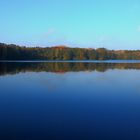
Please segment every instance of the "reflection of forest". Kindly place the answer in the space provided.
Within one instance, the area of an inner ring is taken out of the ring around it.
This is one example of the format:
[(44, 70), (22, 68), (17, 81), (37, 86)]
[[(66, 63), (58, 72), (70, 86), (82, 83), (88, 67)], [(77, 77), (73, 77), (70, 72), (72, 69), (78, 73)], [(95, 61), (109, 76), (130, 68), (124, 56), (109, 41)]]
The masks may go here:
[(21, 62), (16, 63), (14, 62), (7, 63), (1, 62), (0, 65), (0, 75), (11, 74), (15, 74), (21, 72), (42, 72), (40, 71), (48, 72), (63, 73), (71, 71), (75, 72), (82, 71), (98, 71), (103, 72), (109, 69), (140, 69), (140, 63), (98, 63), (84, 62), (86, 63), (80, 62), (75, 62), (77, 63), (69, 62), (44, 62), (46, 63), (40, 62), (24, 62), (19, 63)]

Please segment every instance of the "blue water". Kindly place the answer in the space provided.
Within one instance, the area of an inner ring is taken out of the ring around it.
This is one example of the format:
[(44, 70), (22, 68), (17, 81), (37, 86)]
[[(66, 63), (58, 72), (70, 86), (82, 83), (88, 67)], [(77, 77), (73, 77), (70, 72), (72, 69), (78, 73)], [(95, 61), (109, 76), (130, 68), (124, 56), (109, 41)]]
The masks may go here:
[(109, 62), (110, 63), (93, 63), (89, 62), (85, 63), (81, 62), (74, 63), (68, 62), (50, 62), (52, 63), (44, 62), (29, 62), (8, 62), (10, 63), (1, 62), (0, 65), (0, 140), (140, 140), (140, 64), (138, 63), (134, 64)]
[(74, 63), (81, 62), (85, 63), (86, 62), (87, 63), (88, 62), (92, 63), (90, 62), (95, 63), (140, 63), (140, 60), (0, 60), (0, 62), (19, 62), (17, 63), (21, 62), (19, 63), (24, 62), (22, 63), (29, 62), (33, 62), (31, 63), (36, 62), (34, 63), (39, 62), (73, 62)]

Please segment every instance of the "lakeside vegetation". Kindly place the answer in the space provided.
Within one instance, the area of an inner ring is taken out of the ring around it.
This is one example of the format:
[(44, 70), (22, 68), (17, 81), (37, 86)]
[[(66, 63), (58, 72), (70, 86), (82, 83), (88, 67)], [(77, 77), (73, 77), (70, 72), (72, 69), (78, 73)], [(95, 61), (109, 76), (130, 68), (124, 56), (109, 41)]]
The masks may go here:
[(0, 60), (140, 60), (140, 50), (108, 50), (105, 48), (100, 48), (96, 49), (92, 48), (71, 48), (66, 46), (62, 46), (46, 47), (45, 48), (39, 47), (30, 47), (20, 46), (13, 44), (8, 44), (0, 43)]

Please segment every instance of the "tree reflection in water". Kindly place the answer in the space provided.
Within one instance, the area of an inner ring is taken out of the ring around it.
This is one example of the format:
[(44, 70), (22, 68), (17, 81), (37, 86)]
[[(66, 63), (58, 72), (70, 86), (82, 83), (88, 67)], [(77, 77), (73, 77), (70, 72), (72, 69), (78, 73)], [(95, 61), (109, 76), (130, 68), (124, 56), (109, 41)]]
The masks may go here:
[(102, 63), (84, 62), (0, 62), (0, 75), (12, 74), (16, 74), (22, 72), (49, 72), (60, 73), (62, 74), (66, 72), (70, 72), (87, 71), (95, 71), (104, 72), (110, 69), (140, 69), (140, 63)]

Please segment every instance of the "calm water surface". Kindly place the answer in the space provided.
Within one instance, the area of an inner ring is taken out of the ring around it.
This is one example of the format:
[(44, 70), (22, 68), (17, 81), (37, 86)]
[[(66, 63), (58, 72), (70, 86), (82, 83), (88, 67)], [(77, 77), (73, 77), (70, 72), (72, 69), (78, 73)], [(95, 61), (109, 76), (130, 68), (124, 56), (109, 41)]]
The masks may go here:
[(108, 63), (100, 62), (101, 63), (93, 62), (20, 62), (0, 62), (0, 140), (140, 140), (140, 63), (130, 63), (126, 61), (124, 63), (109, 61)]

